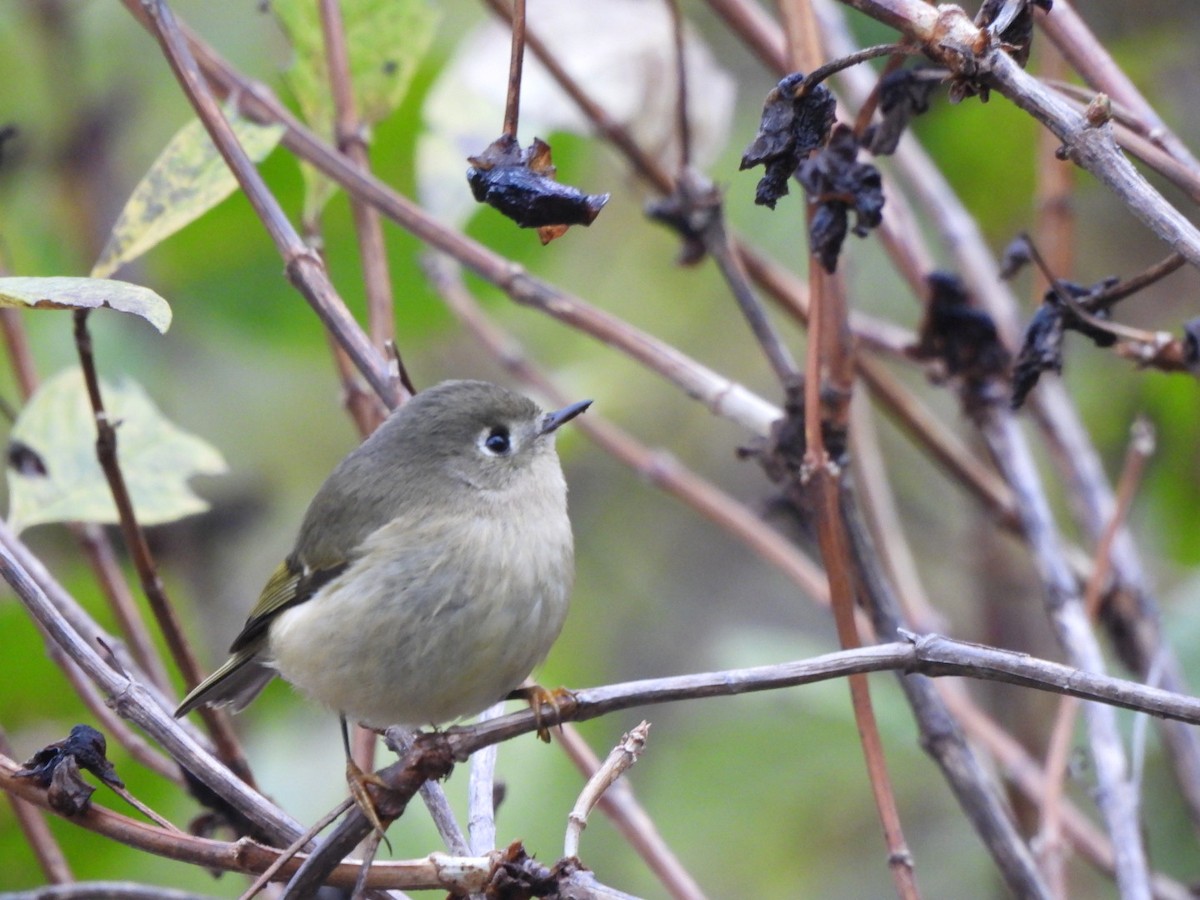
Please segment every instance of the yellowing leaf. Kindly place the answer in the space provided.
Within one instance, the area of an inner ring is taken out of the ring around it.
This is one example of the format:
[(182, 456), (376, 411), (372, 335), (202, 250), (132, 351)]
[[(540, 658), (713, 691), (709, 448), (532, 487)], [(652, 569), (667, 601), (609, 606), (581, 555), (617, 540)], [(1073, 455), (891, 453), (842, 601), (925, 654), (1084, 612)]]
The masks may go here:
[[(431, 42), (437, 15), (427, 0), (342, 0), (341, 7), (357, 116), (362, 124), (369, 126), (389, 116), (403, 100), (419, 62)], [(326, 138), (332, 138), (334, 113), (329, 84), (330, 77), (318, 5), (312, 0), (273, 0), (272, 7), (293, 46), (294, 62), (288, 73), (288, 82), (297, 99), (309, 127)], [(306, 188), (304, 219), (312, 223), (335, 190), (334, 184), (310, 166), (302, 166)]]
[[(199, 120), (194, 120), (178, 131), (134, 190), (113, 227), (110, 237), (92, 271), (93, 276), (105, 277), (175, 233), (221, 202), (235, 190), (237, 182)], [(265, 159), (278, 143), (284, 132), (282, 124), (260, 125), (241, 118), (230, 118), (230, 124), (245, 152), (255, 163)]]
[(0, 277), (0, 306), (42, 309), (86, 309), (109, 308), (141, 316), (161, 333), (166, 331), (171, 322), (172, 312), (166, 300), (150, 289), (126, 282), (102, 278), (62, 277)]
[[(27, 474), (8, 468), (10, 502), (9, 525), (14, 531), (49, 522), (70, 521), (113, 523), (119, 518), (95, 451), (96, 428), (81, 371), (68, 368), (44, 383), (20, 412), (10, 437), (38, 455), (46, 474), (37, 474), (35, 467), (26, 467)], [(117, 427), (118, 458), (140, 522), (144, 525), (161, 524), (206, 510), (209, 506), (191, 491), (186, 481), (195, 474), (216, 475), (227, 470), (220, 452), (203, 440), (179, 429), (163, 416), (139, 384), (126, 379), (114, 385), (102, 384), (101, 391), (108, 414)]]

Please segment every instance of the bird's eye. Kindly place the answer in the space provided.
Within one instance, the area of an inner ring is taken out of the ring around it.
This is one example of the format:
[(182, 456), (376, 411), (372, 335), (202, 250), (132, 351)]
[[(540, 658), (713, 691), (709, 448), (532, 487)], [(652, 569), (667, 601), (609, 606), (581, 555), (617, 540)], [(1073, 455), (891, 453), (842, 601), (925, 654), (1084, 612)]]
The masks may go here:
[(508, 429), (502, 426), (495, 426), (488, 432), (483, 441), (483, 447), (491, 454), (497, 456), (501, 456), (509, 452), (511, 445), (510, 435)]

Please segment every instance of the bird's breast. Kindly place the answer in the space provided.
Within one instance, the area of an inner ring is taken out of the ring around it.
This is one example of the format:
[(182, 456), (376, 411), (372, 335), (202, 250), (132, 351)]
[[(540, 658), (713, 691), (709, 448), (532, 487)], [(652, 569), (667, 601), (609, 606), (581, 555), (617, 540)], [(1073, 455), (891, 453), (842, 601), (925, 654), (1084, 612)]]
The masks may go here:
[(564, 503), (528, 506), (499, 497), (482, 500), (469, 515), (395, 520), (369, 535), (349, 569), (306, 602), (281, 614), (271, 628), (270, 649), (279, 673), (310, 695), (355, 719), (377, 725), (441, 723), (478, 712), (518, 685), (547, 654), (564, 622), (573, 575), (573, 541)]

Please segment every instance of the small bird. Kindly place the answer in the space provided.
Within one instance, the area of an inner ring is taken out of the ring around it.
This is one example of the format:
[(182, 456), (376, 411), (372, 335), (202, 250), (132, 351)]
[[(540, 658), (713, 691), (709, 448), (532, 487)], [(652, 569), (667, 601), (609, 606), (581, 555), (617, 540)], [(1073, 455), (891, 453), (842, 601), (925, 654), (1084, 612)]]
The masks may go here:
[[(270, 579), (230, 650), (232, 657), (186, 696), (174, 714), (179, 717), (206, 703), (242, 710), (276, 674), (341, 715), (344, 738), (346, 718), (374, 727), (436, 725), (476, 713), (510, 694), (544, 658), (563, 627), (573, 575), (573, 539), (567, 512), (567, 488), (555, 448), (555, 431), (589, 407), (590, 399), (547, 413), (521, 394), (482, 381), (448, 381), (416, 394), (334, 469), (308, 507), (294, 548)], [(382, 833), (362, 782), (375, 780), (352, 763), (347, 746), (347, 774), (355, 799)]]

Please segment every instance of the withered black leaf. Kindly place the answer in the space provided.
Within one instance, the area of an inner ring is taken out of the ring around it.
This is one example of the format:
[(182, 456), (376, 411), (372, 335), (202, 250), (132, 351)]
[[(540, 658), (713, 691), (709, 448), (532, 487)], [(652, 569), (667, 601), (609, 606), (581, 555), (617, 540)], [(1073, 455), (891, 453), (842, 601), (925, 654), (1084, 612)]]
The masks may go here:
[(1000, 341), (994, 321), (985, 311), (969, 306), (969, 296), (961, 280), (953, 274), (935, 271), (926, 279), (930, 289), (930, 297), (920, 330), (918, 343), (909, 349), (910, 355), (919, 360), (941, 360), (947, 376), (961, 376), (971, 385), (1005, 376), (1010, 362), (1009, 353)]
[(899, 69), (886, 75), (880, 82), (879, 97), (879, 109), (882, 116), (881, 122), (871, 126), (864, 135), (863, 145), (875, 155), (888, 155), (894, 153), (905, 129), (913, 117), (928, 111), (930, 94), (939, 84), (944, 75), (942, 70), (928, 68)]
[(1006, 246), (1001, 259), (999, 277), (1004, 280), (1010, 280), (1033, 260), (1033, 249), (1027, 235), (1019, 234)]
[(44, 460), (38, 452), (28, 445), (18, 439), (10, 439), (7, 452), (8, 467), (20, 474), (28, 476), (44, 476), (48, 474)]
[(123, 788), (123, 783), (106, 757), (106, 741), (102, 733), (87, 725), (81, 724), (73, 727), (67, 738), (44, 747), (32, 756), (15, 775), (30, 779), (48, 790), (48, 800), (55, 810), (65, 815), (74, 815), (87, 810), (94, 788), (82, 779), (81, 769), (89, 771), (102, 781), (114, 787)]
[(856, 214), (852, 232), (861, 238), (881, 223), (884, 200), (880, 173), (873, 165), (857, 161), (858, 144), (852, 128), (839, 124), (834, 130), (828, 144), (818, 153), (801, 163), (798, 178), (811, 200), (816, 204), (810, 228), (810, 245), (827, 272), (834, 273), (843, 242), (849, 227), (848, 218), (851, 209)]
[(986, 28), (1009, 48), (1010, 55), (1023, 67), (1028, 62), (1034, 27), (1033, 8), (1038, 7), (1049, 13), (1054, 0), (985, 0), (976, 17), (975, 23), (982, 28)]
[(798, 72), (785, 77), (768, 94), (765, 100), (758, 134), (742, 156), (739, 171), (763, 164), (765, 171), (756, 188), (755, 203), (774, 209), (778, 199), (788, 193), (788, 181), (803, 161), (825, 142), (834, 121), (836, 102), (830, 90), (818, 84), (802, 96), (795, 96), (805, 76)]
[(1184, 362), (1193, 372), (1200, 364), (1200, 318), (1193, 318), (1183, 325), (1183, 336)]
[(475, 200), (491, 206), (523, 228), (538, 228), (543, 244), (561, 235), (570, 225), (591, 225), (609, 198), (609, 194), (589, 195), (574, 187), (557, 182), (549, 145), (537, 138), (524, 150), (513, 136), (502, 135), (481, 153), (468, 159), (472, 166), (466, 172)]
[(722, 198), (720, 190), (693, 169), (687, 168), (680, 176), (672, 193), (647, 204), (644, 211), (648, 217), (675, 231), (683, 241), (677, 261), (680, 265), (689, 266), (699, 263), (706, 256), (705, 232), (720, 222)]
[[(1083, 319), (1063, 299), (1063, 294), (1081, 301), (1115, 284), (1117, 279), (1109, 278), (1089, 287), (1062, 280), (1045, 293), (1042, 304), (1031, 319), (1027, 327), (1023, 343), (1014, 367), (1011, 405), (1014, 410), (1020, 407), (1045, 371), (1061, 373), (1064, 361), (1063, 344), (1066, 330), (1073, 330), (1085, 335), (1100, 347), (1110, 347), (1117, 341), (1114, 334)], [(1094, 319), (1107, 320), (1111, 314), (1107, 308), (1090, 311)]]

